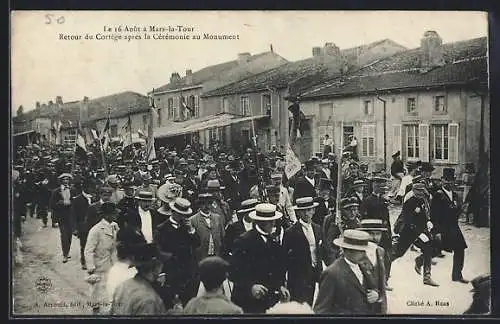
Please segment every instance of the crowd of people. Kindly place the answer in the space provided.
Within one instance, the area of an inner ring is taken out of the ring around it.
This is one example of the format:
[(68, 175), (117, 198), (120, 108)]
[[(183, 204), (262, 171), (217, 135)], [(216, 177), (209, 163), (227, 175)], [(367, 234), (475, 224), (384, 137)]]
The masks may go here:
[[(13, 216), (14, 234), (17, 240), (22, 236), (22, 221), (29, 215), (40, 219), (43, 227), (51, 226), (59, 228), (63, 263), (69, 263), (72, 236), (78, 237), (82, 278), (89, 284), (94, 315), (216, 314), (273, 313), (284, 312), (293, 305), (305, 314), (386, 314), (391, 263), (412, 248), (421, 250), (413, 269), (422, 277), (423, 285), (440, 286), (430, 277), (435, 258), (444, 257), (443, 251), (454, 252), (450, 280), (468, 284), (462, 273), (466, 243), (458, 224), (459, 204), (453, 188), (455, 174), (447, 169), (439, 181), (431, 181), (432, 164), (423, 162), (401, 162), (396, 151), (391, 171), (393, 182), (387, 177), (372, 175), (350, 150), (338, 158), (331, 150), (305, 161), (301, 170), (290, 179), (286, 178), (284, 153), (274, 147), (266, 153), (249, 149), (240, 155), (221, 147), (205, 151), (189, 145), (182, 150), (162, 147), (157, 150), (155, 159), (147, 160), (139, 146), (126, 156), (117, 148), (105, 154), (90, 153), (77, 161), (73, 152), (61, 146), (17, 147), (12, 175), (14, 204)], [(394, 225), (390, 223), (389, 204), (402, 204), (401, 213)], [(475, 309), (488, 310), (486, 295), (477, 293)], [(484, 292), (490, 277), (473, 280), (476, 291)]]

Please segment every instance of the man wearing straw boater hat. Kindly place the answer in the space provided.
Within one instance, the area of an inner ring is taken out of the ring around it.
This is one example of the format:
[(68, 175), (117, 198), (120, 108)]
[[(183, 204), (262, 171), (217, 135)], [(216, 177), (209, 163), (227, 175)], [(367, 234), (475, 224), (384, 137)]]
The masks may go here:
[(385, 266), (385, 252), (384, 248), (380, 246), (380, 243), (383, 235), (387, 230), (381, 219), (365, 219), (361, 221), (359, 230), (367, 232), (371, 237), (369, 244), (371, 248), (367, 250), (366, 255), (367, 257), (364, 261), (364, 266), (373, 273), (373, 279), (376, 283), (380, 296), (380, 302), (373, 304), (375, 312), (381, 314), (387, 313), (387, 303), (386, 290), (391, 290), (393, 289), (388, 289), (386, 284), (387, 280)]
[(137, 193), (135, 198), (137, 202), (138, 206), (136, 209), (130, 211), (130, 213), (128, 216), (128, 225), (140, 230), (146, 239), (148, 243), (153, 243), (153, 234), (156, 227), (162, 222), (163, 218), (157, 212), (153, 204), (156, 201), (152, 192), (148, 190), (139, 189)]
[(467, 244), (459, 226), (458, 220), (460, 213), (460, 209), (458, 203), (458, 195), (453, 189), (455, 178), (455, 171), (452, 167), (443, 169), (442, 184), (441, 188), (437, 190), (430, 207), (431, 220), (435, 226), (435, 231), (441, 235), (442, 241), (442, 249), (449, 252), (453, 252), (452, 281), (467, 284), (469, 281), (463, 278), (462, 273), (464, 262), (464, 252), (467, 247)]
[(290, 292), (291, 301), (305, 302), (312, 306), (315, 288), (315, 284), (319, 281), (319, 277), (323, 269), (322, 264), (322, 235), (320, 226), (312, 222), (312, 218), (315, 212), (315, 208), (319, 205), (312, 197), (304, 197), (296, 200), (295, 210), (299, 221), (286, 230), (283, 240), (283, 246), (285, 251), (287, 251), (287, 269), (288, 273), (287, 282), (287, 286)]
[(184, 305), (195, 296), (198, 288), (194, 280), (195, 276), (196, 263), (195, 258), (195, 251), (201, 244), (200, 237), (191, 223), (190, 217), (193, 213), (190, 202), (183, 198), (179, 197), (169, 203), (172, 214), (169, 219), (160, 224), (157, 228), (154, 235), (154, 239), (162, 254), (170, 256), (171, 260), (163, 264), (163, 270), (167, 275), (167, 282), (169, 286), (162, 290), (162, 296), (168, 309), (174, 305), (171, 304), (176, 294)]
[(327, 179), (320, 179), (319, 186), (319, 196), (314, 201), (318, 203), (318, 207), (315, 209), (315, 213), (312, 219), (312, 221), (321, 227), (323, 224), (325, 218), (330, 214), (334, 213), (335, 207), (335, 201), (333, 193), (334, 193), (334, 187), (332, 181)]
[(255, 206), (260, 202), (256, 199), (247, 199), (242, 202), (240, 208), (236, 213), (237, 215), (237, 221), (232, 223), (228, 224), (225, 230), (224, 241), (224, 258), (228, 260), (231, 258), (234, 247), (234, 244), (237, 238), (244, 233), (250, 231), (253, 227), (253, 219), (249, 218), (249, 213), (255, 209)]
[(317, 195), (316, 188), (317, 184), (315, 180), (315, 160), (309, 160), (305, 162), (305, 173), (304, 177), (297, 179), (294, 189), (294, 201), (298, 198), (305, 197), (311, 197), (315, 198)]
[(289, 299), (289, 292), (285, 287), (285, 278), (286, 268), (285, 264), (286, 256), (283, 247), (276, 241), (272, 235), (275, 225), (275, 221), (283, 215), (276, 211), (276, 206), (268, 203), (257, 204), (254, 211), (248, 216), (254, 220), (255, 227), (242, 235), (236, 243), (232, 259), (231, 270), (234, 287), (232, 295), (232, 301), (243, 309), (245, 313), (263, 313), (279, 301)]
[(341, 237), (334, 240), (334, 244), (342, 248), (343, 256), (339, 258), (325, 270), (321, 274), (318, 293), (314, 308), (315, 314), (333, 314), (360, 315), (377, 314), (374, 310), (373, 304), (380, 302), (380, 293), (375, 282), (372, 280), (373, 276), (367, 268), (363, 264), (363, 260), (367, 259), (366, 252), (369, 248), (370, 235), (364, 231), (354, 230), (346, 230)]
[(60, 181), (60, 186), (53, 191), (51, 195), (50, 204), (52, 211), (53, 217), (59, 225), (60, 234), (63, 259), (63, 263), (67, 262), (69, 258), (69, 254), (71, 245), (72, 235), (71, 204), (71, 195), (70, 182), (73, 177), (70, 173), (62, 173), (58, 178)]

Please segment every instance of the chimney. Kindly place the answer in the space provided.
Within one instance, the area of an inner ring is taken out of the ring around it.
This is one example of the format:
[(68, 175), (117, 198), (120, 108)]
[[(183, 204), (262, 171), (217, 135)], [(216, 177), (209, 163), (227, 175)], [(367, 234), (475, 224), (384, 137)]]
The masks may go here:
[(340, 54), (340, 50), (334, 43), (328, 42), (326, 44), (325, 42), (324, 51), (325, 55), (334, 56), (336, 56)]
[(63, 104), (63, 101), (61, 96), (57, 96), (56, 99), (56, 104), (60, 106), (64, 105)]
[(175, 84), (179, 82), (180, 78), (180, 77), (179, 73), (175, 72), (171, 74), (170, 83)]
[(426, 31), (421, 39), (421, 67), (426, 68), (434, 67), (439, 66), (444, 64), (443, 51), (442, 44), (442, 40), (436, 31)]
[(321, 49), (322, 51), (321, 47), (313, 47), (312, 49), (312, 53), (313, 57), (316, 57), (321, 55)]
[(39, 101), (37, 101), (36, 104), (36, 109), (39, 110), (41, 106)]
[(88, 103), (89, 99), (87, 96), (84, 96), (83, 101), (84, 103)]
[(238, 56), (238, 63), (241, 64), (246, 64), (244, 63), (248, 62), (249, 58), (250, 58), (251, 54), (247, 52), (243, 53), (239, 53)]
[(193, 80), (192, 79), (192, 71), (193, 70), (189, 69), (187, 70), (186, 71), (186, 83), (187, 85), (191, 85)]

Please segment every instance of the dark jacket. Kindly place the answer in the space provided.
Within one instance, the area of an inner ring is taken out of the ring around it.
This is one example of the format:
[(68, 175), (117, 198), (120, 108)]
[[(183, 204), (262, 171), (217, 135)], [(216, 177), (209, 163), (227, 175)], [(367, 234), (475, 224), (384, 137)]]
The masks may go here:
[(362, 285), (343, 257), (338, 259), (321, 273), (318, 295), (314, 307), (313, 307), (315, 314), (350, 315), (362, 314), (366, 315), (375, 313), (371, 304), (368, 303), (366, 293), (367, 288)]
[(328, 207), (326, 207), (326, 204), (323, 198), (319, 197), (315, 198), (315, 202), (318, 202), (318, 206), (316, 207), (314, 216), (312, 217), (312, 221), (320, 226), (322, 226), (325, 218), (329, 213), (330, 215), (330, 208), (334, 209), (335, 207), (335, 200), (331, 197), (328, 201)]
[(97, 201), (89, 206), (87, 210), (85, 222), (87, 228), (87, 232), (89, 232), (91, 228), (97, 224), (102, 218), (101, 212), (100, 209), (102, 204), (101, 201)]
[(398, 161), (393, 161), (391, 165), (391, 175), (395, 177), (397, 177), (397, 173), (404, 173), (404, 166), (402, 161), (400, 160), (396, 160)]
[[(126, 224), (135, 228), (141, 230), (142, 226), (142, 222), (140, 216), (138, 207), (133, 210), (130, 210), (126, 223)], [(150, 210), (152, 225), (152, 233), (154, 233), (155, 229), (163, 222), (165, 221), (166, 216), (165, 216), (154, 209)]]
[(385, 249), (390, 247), (392, 243), (391, 236), (391, 229), (392, 229), (390, 221), (389, 212), (386, 200), (382, 197), (372, 193), (364, 199), (359, 207), (361, 219), (379, 219), (383, 221), (386, 231), (382, 237), (381, 246)]
[(77, 232), (78, 237), (80, 237), (86, 233), (90, 230), (86, 224), (86, 217), (89, 206), (88, 199), (81, 193), (75, 197), (71, 201), (71, 211), (72, 219), (74, 226), (74, 228)]
[[(63, 198), (61, 190), (61, 187), (56, 187), (52, 192), (49, 206), (52, 211), (53, 215), (58, 222), (62, 221), (71, 222), (71, 205), (65, 206), (63, 203)], [(70, 195), (71, 198), (71, 192)]]
[(309, 243), (303, 231), (302, 224), (299, 220), (287, 230), (285, 231), (283, 239), (283, 246), (287, 256), (287, 261), (286, 265), (288, 273), (287, 280), (287, 286), (290, 292), (292, 301), (305, 302), (311, 305), (313, 300), (315, 284), (319, 280), (319, 276), (322, 271), (322, 235), (320, 226), (316, 224), (311, 223), (315, 237), (317, 262), (315, 268), (313, 268)]
[[(286, 268), (285, 264), (286, 256), (282, 246), (271, 240), (265, 242), (257, 230), (255, 228), (245, 233), (237, 240), (232, 260), (231, 268), (234, 284), (234, 288), (232, 294), (232, 301), (243, 309), (245, 313), (265, 313), (266, 310), (274, 305), (279, 300), (278, 295), (274, 292), (279, 291), (280, 287), (285, 285), (285, 278)], [(251, 293), (251, 289), (254, 284), (260, 284), (264, 286), (268, 289), (267, 295), (261, 299), (255, 299)]]
[(467, 248), (467, 245), (458, 223), (458, 219), (460, 214), (460, 210), (457, 203), (458, 201), (458, 196), (456, 192), (452, 192), (452, 200), (442, 189), (438, 189), (433, 197), (431, 204), (431, 220), (434, 226), (434, 230), (442, 235), (442, 248), (447, 251), (461, 250)]
[(313, 197), (313, 198), (317, 197), (317, 194), (315, 186), (316, 186), (318, 185), (317, 181), (315, 181), (315, 185), (314, 187), (305, 177), (300, 177), (302, 178), (297, 179), (294, 189), (293, 199), (294, 203), (297, 198), (306, 197)]

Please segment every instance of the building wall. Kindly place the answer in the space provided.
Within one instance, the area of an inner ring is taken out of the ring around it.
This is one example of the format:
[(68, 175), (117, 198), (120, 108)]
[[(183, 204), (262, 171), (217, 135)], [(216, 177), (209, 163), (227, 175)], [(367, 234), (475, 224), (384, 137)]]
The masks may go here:
[[(149, 112), (144, 112), (142, 113), (138, 113), (130, 115), (132, 127), (131, 128), (132, 133), (135, 133), (139, 130), (143, 131), (145, 135), (147, 135), (150, 118)], [(117, 118), (110, 118), (110, 127), (116, 126), (117, 132), (116, 136), (120, 136), (120, 134), (128, 121), (128, 116), (124, 116)], [(96, 120), (98, 131), (100, 134), (104, 128), (106, 123), (106, 119)]]
[[(203, 103), (205, 116), (214, 115), (221, 112), (239, 115), (242, 114), (241, 105), (242, 101), (242, 97), (248, 97), (249, 111), (248, 116), (254, 116), (265, 115), (267, 110), (263, 105), (263, 95), (269, 95), (271, 99), (271, 117), (268, 122), (260, 122), (256, 121), (255, 125), (257, 133), (261, 132), (258, 137), (259, 145), (263, 150), (268, 150), (273, 145), (285, 145), (288, 133), (287, 121), (288, 117), (287, 107), (287, 102), (283, 99), (286, 94), (282, 91), (274, 92), (266, 91), (258, 92), (243, 94), (238, 94), (223, 96), (202, 98), (201, 102)], [(246, 123), (239, 125), (233, 125), (225, 140), (228, 141), (242, 135), (242, 131), (248, 130), (252, 135), (251, 123)], [(222, 108), (224, 99), (227, 103), (227, 107)], [(204, 132), (208, 134), (208, 130)]]
[[(410, 160), (407, 156), (407, 149), (404, 126), (409, 125), (428, 125), (428, 156), (421, 151), (419, 155), (422, 161), (431, 161), (436, 168), (434, 176), (441, 176), (443, 167), (454, 167), (459, 174), (463, 169), (466, 163), (477, 163), (480, 125), (480, 97), (472, 98), (473, 94), (464, 90), (427, 90), (385, 95), (380, 96), (386, 101), (386, 158), (388, 171), (392, 160), (391, 155), (395, 149), (401, 148), (403, 161)], [(373, 95), (361, 96), (302, 102), (301, 109), (305, 115), (312, 118), (313, 148), (315, 153), (320, 151), (320, 137), (326, 129), (332, 135), (337, 147), (341, 142), (341, 120), (347, 126), (354, 126), (354, 135), (358, 141), (358, 152), (361, 162), (368, 163), (370, 170), (384, 166), (383, 103)], [(458, 155), (456, 161), (439, 162), (431, 158), (431, 148), (433, 125), (458, 124)], [(362, 143), (361, 128), (365, 124), (375, 124), (375, 150), (373, 158), (361, 156)], [(435, 96), (444, 96), (447, 109), (447, 114), (438, 114), (433, 111)], [(407, 103), (409, 98), (416, 98), (416, 114), (407, 114)], [(370, 100), (373, 111), (373, 115), (364, 115), (364, 102)], [(423, 150), (426, 136), (419, 138), (419, 148)], [(485, 137), (489, 137), (489, 127), (485, 117)], [(489, 103), (486, 98), (485, 105), (486, 111), (485, 116), (489, 115)], [(397, 130), (401, 126), (401, 136), (398, 141)], [(487, 138), (485, 147), (489, 147), (489, 142)], [(419, 128), (422, 135), (425, 128)], [(325, 112), (332, 108), (332, 113)], [(328, 122), (329, 115), (333, 116)]]

